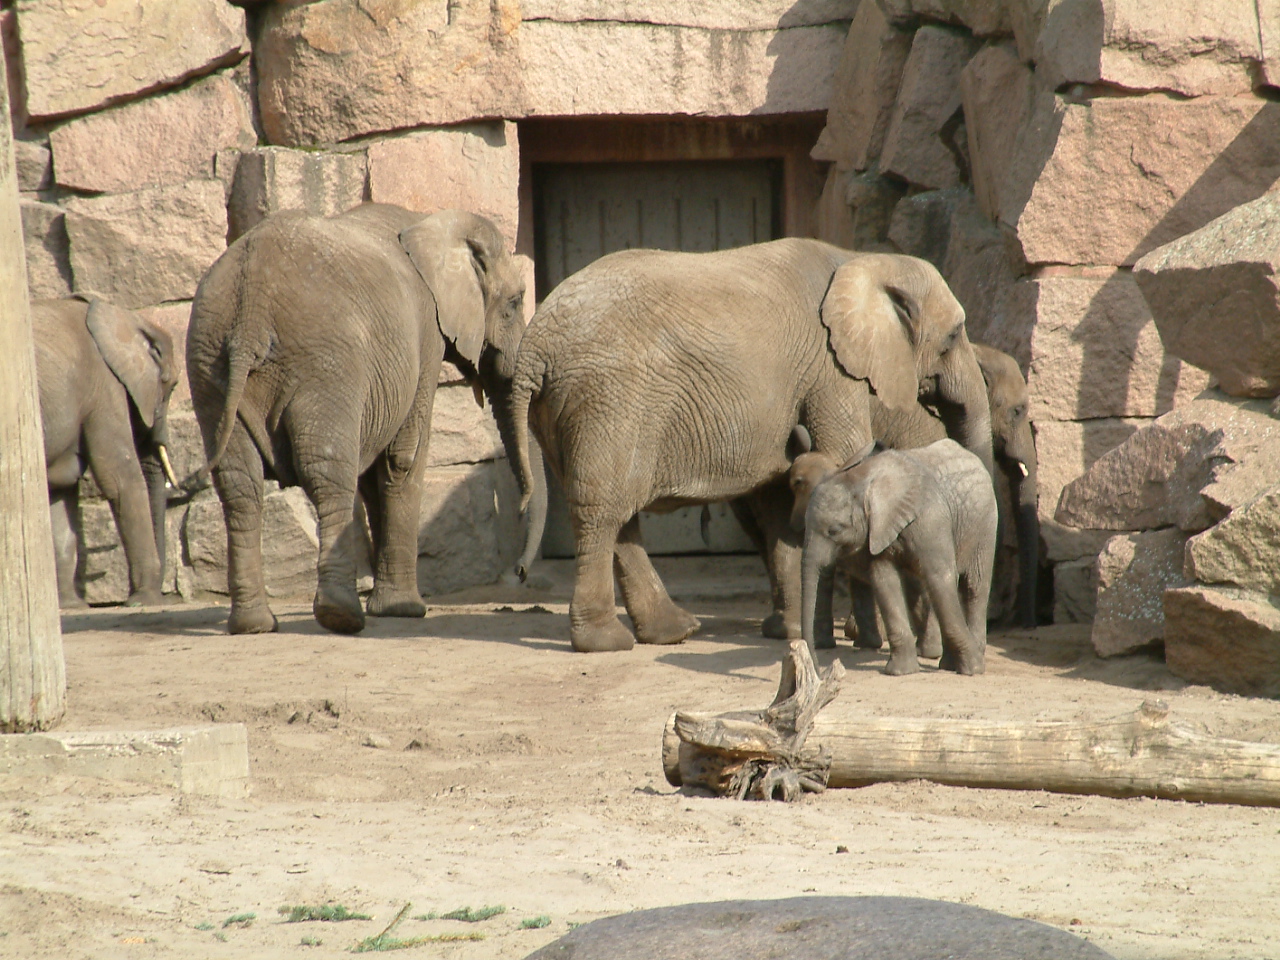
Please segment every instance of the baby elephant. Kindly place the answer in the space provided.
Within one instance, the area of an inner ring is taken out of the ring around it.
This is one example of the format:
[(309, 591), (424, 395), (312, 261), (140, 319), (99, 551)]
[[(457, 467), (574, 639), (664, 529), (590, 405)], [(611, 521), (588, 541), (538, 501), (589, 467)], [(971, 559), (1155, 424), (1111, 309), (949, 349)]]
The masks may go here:
[(919, 671), (905, 579), (914, 576), (922, 582), (939, 621), (943, 645), (940, 667), (971, 676), (984, 671), (987, 607), (997, 536), (997, 506), (991, 478), (978, 458), (948, 438), (922, 448), (885, 451), (858, 459), (814, 487), (806, 510), (802, 576), (803, 636), (813, 647), (819, 600), (829, 607), (832, 577), (838, 564), (871, 583), (888, 635), (891, 656), (885, 672), (893, 676)]

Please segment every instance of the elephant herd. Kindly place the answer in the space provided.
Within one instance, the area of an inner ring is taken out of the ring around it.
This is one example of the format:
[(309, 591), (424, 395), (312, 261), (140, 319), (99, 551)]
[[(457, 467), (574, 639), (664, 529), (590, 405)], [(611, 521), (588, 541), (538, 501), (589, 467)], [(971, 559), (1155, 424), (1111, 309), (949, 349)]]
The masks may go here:
[[(890, 641), (889, 673), (918, 671), (917, 652), (963, 674), (981, 673), (1000, 520), (1017, 522), (1020, 621), (1034, 624), (1036, 466), (1023, 379), (1013, 359), (967, 340), (963, 310), (934, 266), (909, 256), (846, 251), (816, 240), (791, 238), (708, 254), (629, 250), (604, 256), (551, 290), (526, 328), (522, 271), (491, 221), (459, 210), (424, 216), (390, 205), (366, 204), (331, 218), (279, 213), (244, 234), (208, 269), (194, 297), (186, 345), (187, 374), (208, 460), (186, 489), (212, 478), (226, 522), (231, 634), (276, 630), (264, 585), (261, 541), (264, 479), (302, 487), (318, 514), (319, 552), (313, 614), (330, 631), (356, 633), (370, 616), (423, 617), (416, 576), (418, 517), (435, 390), (443, 361), (454, 362), (490, 402), (529, 517), (519, 575), (537, 551), (547, 512), (544, 462), (564, 487), (577, 551), (569, 636), (577, 651), (626, 650), (635, 643), (677, 644), (699, 628), (698, 619), (672, 602), (641, 541), (638, 513), (727, 500), (763, 555), (773, 591), (763, 633), (834, 646), (831, 599), (835, 570), (851, 576), (855, 611), (844, 631), (864, 647)], [(166, 489), (165, 418), (174, 381), (173, 345), (164, 332), (100, 300), (36, 303), (37, 362), (61, 600), (74, 604), (75, 486), (87, 463), (113, 509), (129, 563), (132, 603), (159, 600)], [(363, 503), (373, 546), (374, 589), (363, 607), (356, 589), (357, 496)], [(998, 511), (993, 482), (997, 465), (1009, 485), (1011, 509)], [(615, 575), (634, 633), (615, 615)]]

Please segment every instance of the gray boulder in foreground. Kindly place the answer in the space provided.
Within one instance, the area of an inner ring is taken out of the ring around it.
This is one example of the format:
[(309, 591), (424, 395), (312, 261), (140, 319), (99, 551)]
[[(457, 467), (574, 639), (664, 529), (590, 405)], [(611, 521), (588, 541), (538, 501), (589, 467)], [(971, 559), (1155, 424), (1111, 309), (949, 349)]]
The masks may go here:
[(744, 900), (691, 904), (640, 911), (602, 919), (584, 925), (529, 955), (525, 960), (761, 960), (784, 957), (788, 960), (1047, 960), (1110, 960), (1111, 955), (1083, 940), (1049, 926), (971, 906), (917, 898), (867, 897), (805, 897), (775, 900)]

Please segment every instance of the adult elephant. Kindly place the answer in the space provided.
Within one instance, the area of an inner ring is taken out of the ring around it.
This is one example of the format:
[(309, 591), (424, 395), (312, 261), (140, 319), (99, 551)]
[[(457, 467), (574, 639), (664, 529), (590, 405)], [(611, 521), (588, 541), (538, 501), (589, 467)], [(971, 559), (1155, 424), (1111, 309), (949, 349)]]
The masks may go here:
[[(936, 381), (938, 393), (951, 407), (954, 436), (991, 465), (990, 422), (983, 380), (965, 333), (963, 311), (936, 270), (925, 261), (897, 255), (851, 253), (815, 240), (786, 239), (732, 250), (698, 254), (635, 250), (607, 255), (561, 283), (545, 300), (523, 337), (512, 387), (510, 422), (516, 433), (515, 461), (523, 490), (535, 488), (527, 451), (530, 425), (566, 492), (577, 549), (577, 576), (570, 611), (571, 642), (577, 651), (629, 650), (636, 638), (645, 643), (678, 643), (699, 627), (697, 619), (671, 602), (642, 545), (637, 513), (736, 498), (780, 477), (788, 471), (787, 443), (797, 422), (807, 426), (815, 448), (843, 460), (863, 448), (872, 436), (868, 400), (872, 392), (890, 407), (914, 405), (922, 384)], [(614, 615), (614, 566), (636, 637)], [(777, 537), (774, 553), (799, 553), (797, 536)]]
[(395, 206), (367, 204), (333, 218), (289, 213), (269, 218), (238, 239), (208, 271), (197, 290), (186, 344), (193, 401), (227, 528), (231, 633), (265, 632), (278, 628), (264, 589), (261, 555), (261, 519), (264, 476), (302, 487), (317, 509), (319, 534), (318, 584), (312, 609), (318, 622), (334, 632), (356, 633), (366, 624), (355, 584), (353, 510), (358, 490), (365, 503), (374, 545), (374, 586), (366, 611), (373, 616), (421, 617), (425, 612), (416, 577), (420, 496), (436, 383), (445, 357), (480, 381), (510, 371), (523, 325), (523, 276), (496, 227), (484, 217), (452, 209), (425, 217)]
[[(1012, 604), (1017, 624), (1027, 628), (1036, 626), (1035, 593), (1039, 567), (1038, 460), (1028, 414), (1029, 400), (1026, 383), (1016, 361), (1006, 353), (977, 342), (971, 345), (986, 386), (990, 412), (994, 461), (1007, 489), (999, 492), (1001, 530), (1012, 524), (1017, 534), (1016, 578), (1002, 549), (997, 553), (992, 602), (993, 610), (1009, 609), (1008, 585), (1017, 582), (1017, 594)], [(778, 639), (798, 638), (801, 634), (799, 582), (796, 570), (774, 570), (767, 537), (780, 536), (784, 519), (793, 516), (793, 496), (786, 482), (775, 482), (731, 503), (738, 520), (761, 551), (771, 581), (773, 610), (762, 624), (762, 634)], [(873, 396), (870, 401), (873, 439), (889, 449), (921, 448), (948, 436), (942, 418), (924, 405), (942, 405), (936, 384), (928, 382), (921, 398), (923, 402), (900, 408), (888, 407)], [(855, 583), (854, 613), (845, 632), (861, 646), (878, 649), (882, 642), (873, 618), (868, 594), (860, 595)], [(799, 562), (793, 553), (786, 555), (791, 563)]]
[(177, 379), (171, 336), (139, 315), (101, 300), (62, 299), (33, 301), (32, 314), (39, 399), (43, 431), (60, 606), (83, 606), (76, 587), (78, 532), (78, 483), (87, 466), (110, 505), (126, 555), (130, 582), (129, 605), (155, 604), (161, 600), (165, 546), (166, 475), (175, 484), (166, 453), (168, 404)]

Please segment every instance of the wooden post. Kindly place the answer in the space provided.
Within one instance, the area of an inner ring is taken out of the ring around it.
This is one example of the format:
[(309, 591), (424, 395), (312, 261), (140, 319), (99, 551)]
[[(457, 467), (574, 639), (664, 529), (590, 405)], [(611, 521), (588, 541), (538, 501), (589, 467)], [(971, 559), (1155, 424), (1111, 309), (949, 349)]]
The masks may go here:
[(833, 697), (840, 675), (833, 670), (820, 683), (803, 641), (795, 641), (784, 665), (779, 699), (769, 710), (713, 716), (676, 712), (668, 722), (663, 739), (663, 768), (671, 785), (701, 787), (723, 796), (796, 799), (801, 790), (786, 788), (788, 777), (807, 790), (919, 779), (960, 786), (1049, 791), (1123, 797), (1139, 796), (1280, 807), (1280, 745), (1215, 738), (1170, 720), (1168, 708), (1160, 701), (1146, 701), (1135, 712), (1106, 720), (1064, 722), (873, 718), (850, 720), (816, 716), (818, 710)]
[(26, 277), (25, 258), (9, 110), (9, 91), (4, 71), (0, 69), (0, 733), (48, 729), (64, 717), (66, 689), (44, 455)]

